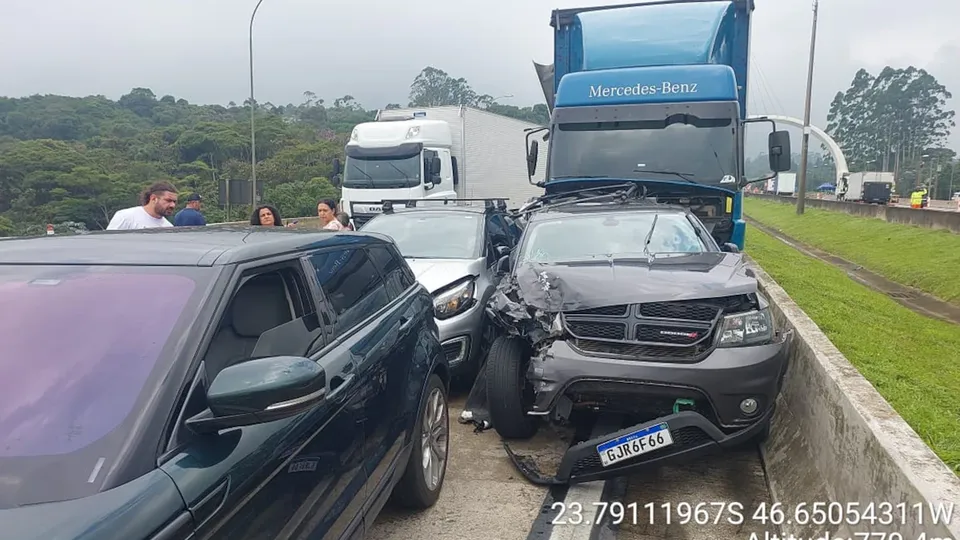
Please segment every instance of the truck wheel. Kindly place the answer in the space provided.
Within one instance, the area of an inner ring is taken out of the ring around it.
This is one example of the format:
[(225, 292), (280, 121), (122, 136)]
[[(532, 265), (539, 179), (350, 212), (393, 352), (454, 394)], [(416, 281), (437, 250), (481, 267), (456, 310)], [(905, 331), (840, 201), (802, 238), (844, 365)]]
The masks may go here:
[(395, 503), (406, 508), (422, 510), (433, 506), (439, 497), (443, 484), (448, 459), (449, 437), (449, 420), (447, 394), (442, 381), (438, 375), (433, 374), (430, 378), (414, 431), (413, 449), (402, 477), (394, 489), (391, 497)]
[(535, 419), (525, 414), (532, 401), (532, 392), (526, 379), (526, 368), (528, 361), (527, 346), (522, 340), (512, 337), (498, 337), (491, 346), (486, 363), (487, 392), (491, 421), (495, 430), (503, 439), (528, 439), (536, 433), (538, 427)]

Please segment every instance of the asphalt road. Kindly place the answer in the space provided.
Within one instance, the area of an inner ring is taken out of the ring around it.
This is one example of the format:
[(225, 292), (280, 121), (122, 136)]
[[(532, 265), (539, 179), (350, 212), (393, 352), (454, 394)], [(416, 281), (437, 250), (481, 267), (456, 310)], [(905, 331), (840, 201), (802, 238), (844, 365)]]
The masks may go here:
[[(577, 484), (566, 490), (555, 490), (550, 499), (547, 489), (530, 484), (514, 468), (501, 446), (499, 436), (492, 430), (474, 434), (473, 427), (456, 423), (465, 400), (465, 395), (451, 399), (450, 459), (442, 493), (437, 505), (418, 515), (387, 505), (368, 536), (380, 540), (438, 539), (555, 540), (588, 540), (617, 538), (623, 540), (670, 540), (749, 539), (754, 532), (761, 538), (774, 529), (751, 518), (758, 505), (771, 502), (758, 450), (754, 447), (681, 466), (660, 468), (617, 481)], [(573, 436), (572, 432), (543, 427), (530, 442), (510, 444), (514, 451), (533, 454), (542, 471), (553, 471)], [(565, 510), (562, 516), (551, 518), (541, 511), (546, 502), (546, 509)], [(608, 517), (606, 526), (594, 525), (601, 509)], [(610, 516), (620, 517), (619, 530), (609, 528)], [(582, 512), (582, 523), (576, 524), (577, 504)], [(738, 520), (734, 512), (738, 507), (743, 519)], [(542, 526), (552, 520), (558, 521), (551, 526)]]

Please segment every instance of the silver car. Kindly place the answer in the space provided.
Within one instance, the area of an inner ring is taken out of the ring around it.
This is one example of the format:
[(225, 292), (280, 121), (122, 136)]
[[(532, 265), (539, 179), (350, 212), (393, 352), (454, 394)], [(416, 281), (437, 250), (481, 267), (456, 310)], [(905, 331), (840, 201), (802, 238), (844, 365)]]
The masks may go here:
[(494, 336), (494, 327), (485, 314), (485, 306), (504, 273), (506, 259), (516, 243), (518, 230), (500, 208), (482, 205), (476, 206), (450, 205), (395, 209), (376, 216), (362, 227), (363, 231), (382, 233), (392, 238), (421, 283), (430, 291), (434, 298), (435, 314), (444, 351), (453, 374), (459, 378), (473, 378)]

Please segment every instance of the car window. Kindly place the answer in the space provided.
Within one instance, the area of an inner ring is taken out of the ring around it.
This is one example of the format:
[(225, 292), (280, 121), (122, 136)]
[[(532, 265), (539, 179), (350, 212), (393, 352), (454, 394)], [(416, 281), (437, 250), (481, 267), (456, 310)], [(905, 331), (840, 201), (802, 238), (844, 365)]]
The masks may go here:
[(488, 228), (488, 233), (491, 238), (491, 240), (495, 245), (502, 242), (508, 247), (513, 247), (513, 239), (508, 227), (502, 216), (498, 215), (492, 215), (487, 218)]
[(482, 232), (483, 218), (480, 214), (454, 211), (418, 211), (412, 212), (379, 215), (363, 226), (363, 231), (380, 233), (389, 236), (395, 243), (403, 256), (407, 258), (451, 259), (474, 259), (480, 257), (483, 246), (480, 236)]
[(292, 266), (278, 268), (252, 270), (244, 277), (238, 289), (234, 292), (226, 311), (222, 316), (216, 332), (204, 356), (208, 376), (212, 378), (223, 368), (251, 358), (287, 355), (304, 356), (313, 342), (323, 337), (312, 302), (306, 293), (301, 274)]
[(392, 250), (386, 246), (375, 246), (368, 247), (370, 256), (379, 272), (383, 276), (389, 290), (396, 295), (406, 290), (415, 283), (415, 279), (406, 262), (397, 254)]
[(5, 481), (0, 483), (0, 509), (87, 496), (98, 491), (108, 471), (131, 457), (124, 453), (136, 447), (134, 426), (140, 420), (145, 401), (154, 395), (177, 358), (182, 339), (195, 322), (200, 305), (216, 271), (196, 268), (128, 268), (101, 266), (52, 267), (48, 266), (10, 267), (0, 267), (0, 344), (0, 465)]
[(602, 258), (613, 256), (628, 257), (644, 257), (648, 255), (669, 255), (707, 252), (711, 248), (702, 241), (690, 221), (682, 214), (644, 212), (635, 214), (594, 214), (556, 218), (528, 224), (520, 261), (547, 263)]
[(308, 259), (316, 274), (317, 280), (327, 300), (338, 318), (337, 327), (338, 333), (346, 331), (375, 313), (390, 302), (390, 296), (379, 273), (364, 249), (339, 249), (312, 254)]

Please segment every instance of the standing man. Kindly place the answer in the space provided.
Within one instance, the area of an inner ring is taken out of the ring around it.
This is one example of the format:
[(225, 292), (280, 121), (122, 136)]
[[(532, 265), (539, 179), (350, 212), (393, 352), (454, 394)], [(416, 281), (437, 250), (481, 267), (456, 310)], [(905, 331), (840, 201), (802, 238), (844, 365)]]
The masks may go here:
[(199, 194), (195, 193), (188, 196), (185, 208), (177, 213), (174, 217), (173, 225), (178, 227), (187, 226), (204, 226), (207, 224), (204, 217), (200, 211), (202, 204), (202, 199)]
[(123, 209), (116, 212), (108, 225), (106, 230), (124, 230), (165, 227), (173, 226), (166, 218), (172, 214), (178, 202), (178, 191), (171, 183), (161, 181), (150, 185), (140, 196), (140, 206)]

